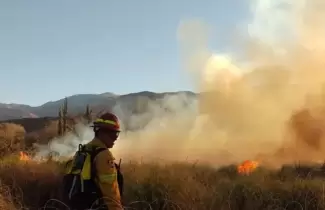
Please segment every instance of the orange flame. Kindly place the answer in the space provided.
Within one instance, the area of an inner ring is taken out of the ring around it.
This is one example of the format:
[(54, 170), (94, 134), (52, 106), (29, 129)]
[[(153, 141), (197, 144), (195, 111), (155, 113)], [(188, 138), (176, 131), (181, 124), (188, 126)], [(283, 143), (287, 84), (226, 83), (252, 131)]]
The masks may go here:
[(30, 159), (30, 157), (25, 153), (21, 151), (20, 152), (20, 160), (23, 161), (29, 161)]
[(238, 165), (237, 170), (239, 174), (243, 174), (247, 175), (251, 173), (258, 167), (259, 163), (256, 161), (247, 160), (242, 163), (243, 164)]

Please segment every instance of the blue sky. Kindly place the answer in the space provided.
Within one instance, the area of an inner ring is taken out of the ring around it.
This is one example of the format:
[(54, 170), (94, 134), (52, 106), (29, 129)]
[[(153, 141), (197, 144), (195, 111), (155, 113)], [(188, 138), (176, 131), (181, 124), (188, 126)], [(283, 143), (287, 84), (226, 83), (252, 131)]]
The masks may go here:
[(199, 19), (207, 23), (215, 29), (219, 34), (209, 42), (209, 48), (218, 51), (224, 50), (228, 44), (225, 40), (232, 32), (235, 26), (244, 19), (248, 19), (248, 1), (242, 0), (166, 0), (162, 1), (154, 0), (66, 0), (0, 0), (0, 69), (1, 73), (0, 82), (0, 102), (9, 103), (23, 103), (31, 105), (39, 105), (50, 100), (55, 100), (75, 94), (113, 92), (117, 94), (122, 94), (146, 90), (159, 92), (185, 90), (193, 90), (188, 74), (181, 69), (179, 45), (177, 38), (177, 29), (181, 21), (193, 19)]

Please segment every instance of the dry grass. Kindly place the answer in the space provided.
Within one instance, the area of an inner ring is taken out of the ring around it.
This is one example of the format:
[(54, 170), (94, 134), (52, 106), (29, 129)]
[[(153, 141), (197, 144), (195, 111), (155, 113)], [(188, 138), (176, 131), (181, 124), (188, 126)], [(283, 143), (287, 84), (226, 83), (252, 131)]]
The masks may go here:
[(25, 135), (26, 133), (24, 128), (20, 125), (12, 123), (0, 123), (0, 156), (3, 156), (9, 153), (16, 151), (21, 150), (22, 147), (24, 147), (24, 141)]
[[(281, 209), (325, 209), (324, 190), (325, 180), (321, 177), (325, 177), (322, 171), (313, 169), (316, 167), (286, 167), (278, 171), (272, 171), (260, 168), (248, 176), (242, 176), (237, 174), (234, 166), (228, 166), (217, 170), (207, 166), (178, 163), (167, 165), (130, 163), (124, 163), (123, 168), (125, 176), (125, 190), (124, 205), (130, 209), (195, 209), (199, 210), (208, 209), (236, 210)], [(38, 163), (25, 163), (12, 158), (2, 160), (0, 167), (1, 192), (0, 197), (0, 209), (65, 209), (64, 205), (60, 201), (60, 164), (55, 162)]]

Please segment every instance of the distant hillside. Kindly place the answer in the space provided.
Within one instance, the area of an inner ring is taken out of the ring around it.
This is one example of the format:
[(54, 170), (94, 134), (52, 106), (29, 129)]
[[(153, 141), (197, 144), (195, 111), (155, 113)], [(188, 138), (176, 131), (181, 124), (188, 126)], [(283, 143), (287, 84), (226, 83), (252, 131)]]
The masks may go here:
[[(191, 103), (197, 97), (196, 93), (188, 91), (172, 92), (157, 93), (146, 91), (142, 92), (134, 93), (123, 95), (116, 95), (111, 93), (97, 94), (80, 94), (67, 97), (68, 101), (68, 115), (74, 115), (79, 114), (84, 112), (87, 105), (89, 105), (94, 112), (99, 112), (103, 110), (107, 111), (112, 109), (120, 115), (122, 121), (126, 124), (131, 114), (134, 114), (144, 112), (148, 109), (148, 104), (154, 103), (166, 111), (172, 111), (173, 107), (166, 105), (167, 101), (174, 100), (173, 97), (177, 98), (177, 104), (184, 107)], [(37, 119), (26, 119), (22, 120), (22, 118), (44, 118), (39, 120), (44, 122), (44, 119), (58, 116), (59, 107), (64, 103), (64, 99), (60, 99), (60, 100), (48, 102), (40, 106), (34, 107), (22, 104), (0, 104), (0, 121), (11, 121), (22, 124), (36, 123)], [(24, 125), (24, 127), (28, 127), (28, 125)]]

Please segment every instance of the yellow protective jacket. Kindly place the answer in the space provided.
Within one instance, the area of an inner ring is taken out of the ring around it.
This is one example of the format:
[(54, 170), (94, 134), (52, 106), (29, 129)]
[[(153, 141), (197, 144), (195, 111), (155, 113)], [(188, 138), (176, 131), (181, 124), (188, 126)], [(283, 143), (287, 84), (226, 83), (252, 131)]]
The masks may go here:
[[(103, 197), (102, 200), (109, 210), (122, 210), (123, 208), (121, 200), (117, 178), (117, 170), (114, 163), (115, 159), (111, 153), (108, 148), (107, 150), (101, 152), (95, 157), (94, 162), (94, 166), (96, 167), (97, 175), (94, 180), (97, 185), (101, 191)], [(107, 148), (101, 141), (95, 138), (90, 142), (86, 145), (86, 147), (90, 146), (94, 146), (103, 148)]]

